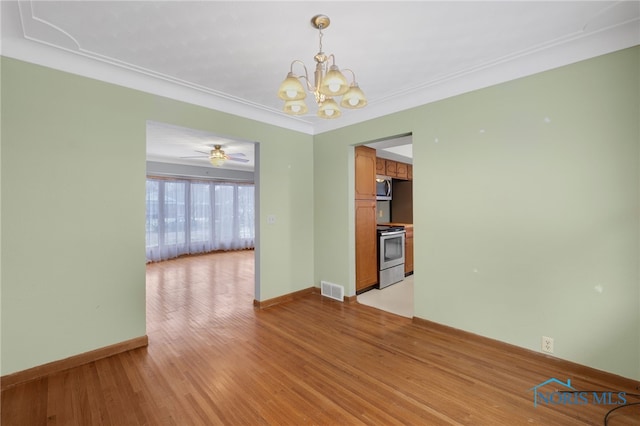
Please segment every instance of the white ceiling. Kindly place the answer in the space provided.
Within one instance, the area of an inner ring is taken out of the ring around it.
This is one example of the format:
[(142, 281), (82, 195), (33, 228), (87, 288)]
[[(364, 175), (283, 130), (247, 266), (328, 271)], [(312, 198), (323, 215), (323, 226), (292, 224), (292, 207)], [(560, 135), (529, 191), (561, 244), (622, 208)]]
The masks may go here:
[[(224, 111), (311, 134), (315, 134), (592, 57), (640, 44), (640, 1), (603, 2), (591, 1), (511, 1), (505, 2), (463, 1), (341, 1), (251, 2), (237, 1), (43, 1), (1, 2), (2, 26), (1, 55), (12, 57)], [(330, 16), (332, 25), (324, 31), (323, 45), (325, 53), (334, 53), (339, 67), (353, 69), (370, 105), (361, 110), (347, 110), (336, 121), (316, 118), (314, 105), (309, 105), (310, 115), (294, 118), (281, 112), (282, 104), (275, 94), (293, 59), (301, 59), (311, 69), (318, 49), (318, 33), (310, 24), (310, 17), (320, 13)], [(210, 134), (185, 145), (182, 153), (173, 148), (172, 157), (193, 150), (194, 145), (212, 144)], [(234, 142), (225, 140), (230, 151)]]
[[(236, 170), (253, 171), (255, 164), (255, 143), (226, 137), (195, 129), (191, 129), (159, 122), (148, 121), (146, 126), (147, 144), (147, 161), (167, 162), (178, 164), (210, 167), (208, 154), (216, 144), (222, 145), (221, 149), (228, 155), (233, 154), (244, 154), (249, 163), (228, 161), (219, 168)], [(200, 158), (193, 158), (195, 156)]]
[(411, 134), (406, 135), (402, 135), (386, 139), (378, 140), (368, 143), (365, 145), (375, 149), (378, 157), (399, 161), (411, 164), (413, 163), (413, 139)]

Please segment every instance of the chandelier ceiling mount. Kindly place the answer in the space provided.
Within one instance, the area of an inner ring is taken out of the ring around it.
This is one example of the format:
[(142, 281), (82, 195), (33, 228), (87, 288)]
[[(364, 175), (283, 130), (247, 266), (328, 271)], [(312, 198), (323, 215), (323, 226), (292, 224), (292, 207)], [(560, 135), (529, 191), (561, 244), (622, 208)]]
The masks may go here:
[(311, 23), (314, 28), (319, 29), (319, 30), (328, 28), (330, 24), (330, 19), (329, 17), (325, 15), (320, 14), (311, 18)]

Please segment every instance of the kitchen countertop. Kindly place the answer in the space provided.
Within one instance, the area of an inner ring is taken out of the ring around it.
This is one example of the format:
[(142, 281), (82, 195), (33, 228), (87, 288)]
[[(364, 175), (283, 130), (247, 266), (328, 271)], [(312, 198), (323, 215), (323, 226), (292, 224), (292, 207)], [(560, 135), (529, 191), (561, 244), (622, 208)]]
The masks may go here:
[(380, 223), (376, 225), (397, 226), (402, 226), (405, 228), (406, 234), (406, 238), (413, 238), (414, 232), (414, 228), (412, 223), (391, 222), (388, 222), (384, 223)]

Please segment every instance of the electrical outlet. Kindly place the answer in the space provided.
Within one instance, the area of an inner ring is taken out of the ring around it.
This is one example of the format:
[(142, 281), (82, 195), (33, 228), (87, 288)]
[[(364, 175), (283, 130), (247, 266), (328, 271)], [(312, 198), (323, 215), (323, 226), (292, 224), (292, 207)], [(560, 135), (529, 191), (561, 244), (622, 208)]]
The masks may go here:
[(554, 351), (554, 339), (550, 337), (542, 336), (542, 352), (549, 353), (553, 353)]

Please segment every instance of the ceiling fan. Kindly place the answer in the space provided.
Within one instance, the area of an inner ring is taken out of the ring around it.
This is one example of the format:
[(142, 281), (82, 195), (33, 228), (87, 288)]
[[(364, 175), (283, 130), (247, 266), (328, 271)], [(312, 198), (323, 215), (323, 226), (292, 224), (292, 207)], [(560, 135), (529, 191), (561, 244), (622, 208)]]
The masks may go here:
[(233, 161), (246, 163), (250, 161), (247, 159), (245, 154), (241, 153), (237, 153), (227, 154), (222, 150), (222, 145), (214, 145), (214, 149), (212, 149), (209, 153), (201, 151), (195, 151), (206, 155), (183, 157), (180, 158), (201, 158), (208, 157), (211, 164), (216, 167), (220, 167), (226, 161)]

